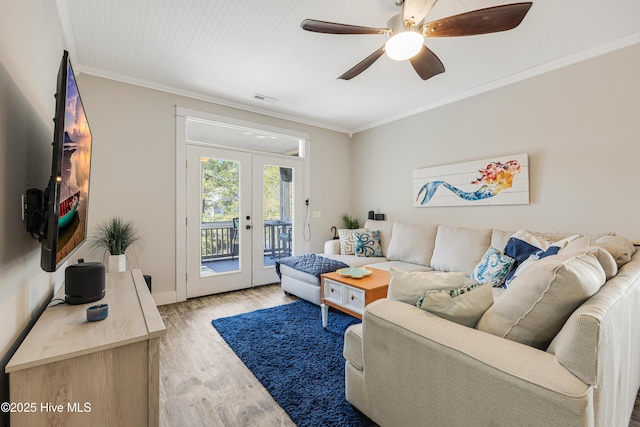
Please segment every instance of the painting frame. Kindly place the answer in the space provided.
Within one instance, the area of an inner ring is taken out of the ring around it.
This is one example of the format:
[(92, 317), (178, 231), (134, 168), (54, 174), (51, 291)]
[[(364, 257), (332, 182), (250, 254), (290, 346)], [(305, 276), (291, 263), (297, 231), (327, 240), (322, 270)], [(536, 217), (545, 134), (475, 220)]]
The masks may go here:
[(418, 169), (413, 171), (413, 207), (472, 206), (511, 205), (529, 204), (529, 176), (528, 153), (516, 154), (518, 155), (499, 156), (472, 161)]

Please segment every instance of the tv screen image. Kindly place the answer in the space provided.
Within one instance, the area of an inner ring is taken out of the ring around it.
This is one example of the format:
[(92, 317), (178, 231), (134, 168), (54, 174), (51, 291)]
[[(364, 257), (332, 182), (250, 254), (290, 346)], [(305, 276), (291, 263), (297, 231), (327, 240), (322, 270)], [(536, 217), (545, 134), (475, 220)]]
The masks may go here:
[(54, 129), (52, 172), (48, 188), (44, 191), (44, 227), (41, 267), (46, 271), (54, 271), (87, 239), (87, 220), (91, 163), (92, 136), (71, 64), (66, 50), (59, 68), (56, 97), (56, 111)]
[(87, 206), (89, 190), (89, 178), (91, 162), (91, 151), (92, 137), (83, 106), (77, 87), (70, 61), (68, 65), (65, 108), (62, 171), (60, 189), (58, 227), (59, 232), (56, 259), (57, 265), (66, 258), (78, 245), (86, 239), (87, 225)]

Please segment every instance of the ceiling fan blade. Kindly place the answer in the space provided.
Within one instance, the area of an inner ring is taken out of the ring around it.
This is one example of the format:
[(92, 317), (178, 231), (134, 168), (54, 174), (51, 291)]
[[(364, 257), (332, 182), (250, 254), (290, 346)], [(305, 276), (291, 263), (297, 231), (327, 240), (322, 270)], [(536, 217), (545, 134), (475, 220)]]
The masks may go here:
[(345, 24), (330, 22), (309, 19), (305, 19), (301, 24), (301, 28), (308, 31), (321, 33), (334, 34), (382, 34), (390, 32), (390, 30), (386, 28), (381, 28), (367, 27)]
[(339, 77), (337, 79), (349, 80), (358, 75), (364, 71), (368, 68), (378, 59), (383, 55), (385, 51), (384, 45), (370, 55), (362, 61)]
[(424, 80), (426, 80), (436, 75), (444, 72), (445, 68), (440, 60), (430, 49), (423, 45), (421, 51), (410, 59), (411, 64), (419, 76)]
[(433, 7), (438, 0), (404, 0), (403, 2), (402, 9), (403, 21), (412, 23), (412, 26), (414, 26), (421, 22)]
[(441, 37), (474, 35), (491, 33), (510, 30), (518, 26), (522, 21), (532, 5), (531, 1), (524, 3), (517, 3), (481, 9), (445, 18), (424, 24), (421, 30), (422, 34), (426, 37)]

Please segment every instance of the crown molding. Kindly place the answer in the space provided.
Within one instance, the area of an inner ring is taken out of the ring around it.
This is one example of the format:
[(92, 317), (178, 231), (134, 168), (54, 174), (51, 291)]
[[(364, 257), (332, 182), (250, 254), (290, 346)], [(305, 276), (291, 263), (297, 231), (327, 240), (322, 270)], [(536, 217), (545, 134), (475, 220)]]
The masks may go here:
[(348, 134), (351, 130), (302, 118), (297, 116), (280, 113), (256, 107), (251, 105), (186, 90), (179, 89), (174, 87), (153, 82), (103, 70), (98, 68), (82, 66), (82, 73), (137, 86), (198, 100), (254, 113), (307, 125)]

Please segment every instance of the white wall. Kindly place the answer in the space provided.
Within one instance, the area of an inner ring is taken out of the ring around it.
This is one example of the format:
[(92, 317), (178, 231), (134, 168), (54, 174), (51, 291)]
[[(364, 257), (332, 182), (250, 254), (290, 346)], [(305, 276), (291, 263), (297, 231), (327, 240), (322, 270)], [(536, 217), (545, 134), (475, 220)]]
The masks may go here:
[(165, 296), (176, 291), (175, 277), (176, 265), (176, 225), (175, 105), (311, 134), (311, 162), (310, 211), (320, 211), (321, 218), (310, 218), (312, 230), (311, 248), (312, 252), (322, 252), (324, 241), (331, 238), (330, 226), (337, 225), (342, 212), (350, 208), (350, 138), (345, 134), (265, 116), (84, 74), (78, 77), (78, 84), (93, 136), (92, 170), (89, 209), (90, 231), (98, 223), (109, 217), (116, 215), (135, 222), (141, 229), (145, 241), (135, 256), (129, 257), (133, 265), (153, 276), (153, 293), (164, 301)]
[[(370, 209), (387, 214), (388, 219), (510, 229), (519, 229), (596, 232), (613, 230), (634, 240), (640, 240), (638, 182), (640, 148), (640, 45), (636, 45), (560, 69), (354, 135), (352, 152), (354, 213), (364, 217)], [(515, 206), (439, 207), (414, 208), (412, 197), (412, 170), (419, 168), (462, 162), (528, 152), (530, 169), (530, 205)]]
[[(8, 401), (8, 383), (3, 371), (21, 336), (38, 315), (51, 296), (55, 285), (61, 285), (60, 275), (44, 273), (40, 268), (40, 244), (28, 235), (21, 220), (20, 197), (28, 187), (44, 188), (47, 184), (51, 166), (51, 148), (57, 72), (64, 48), (63, 40), (54, 3), (50, 1), (2, 2), (0, 14), (0, 326), (0, 402)], [(6, 414), (0, 413), (0, 426), (7, 422)]]

